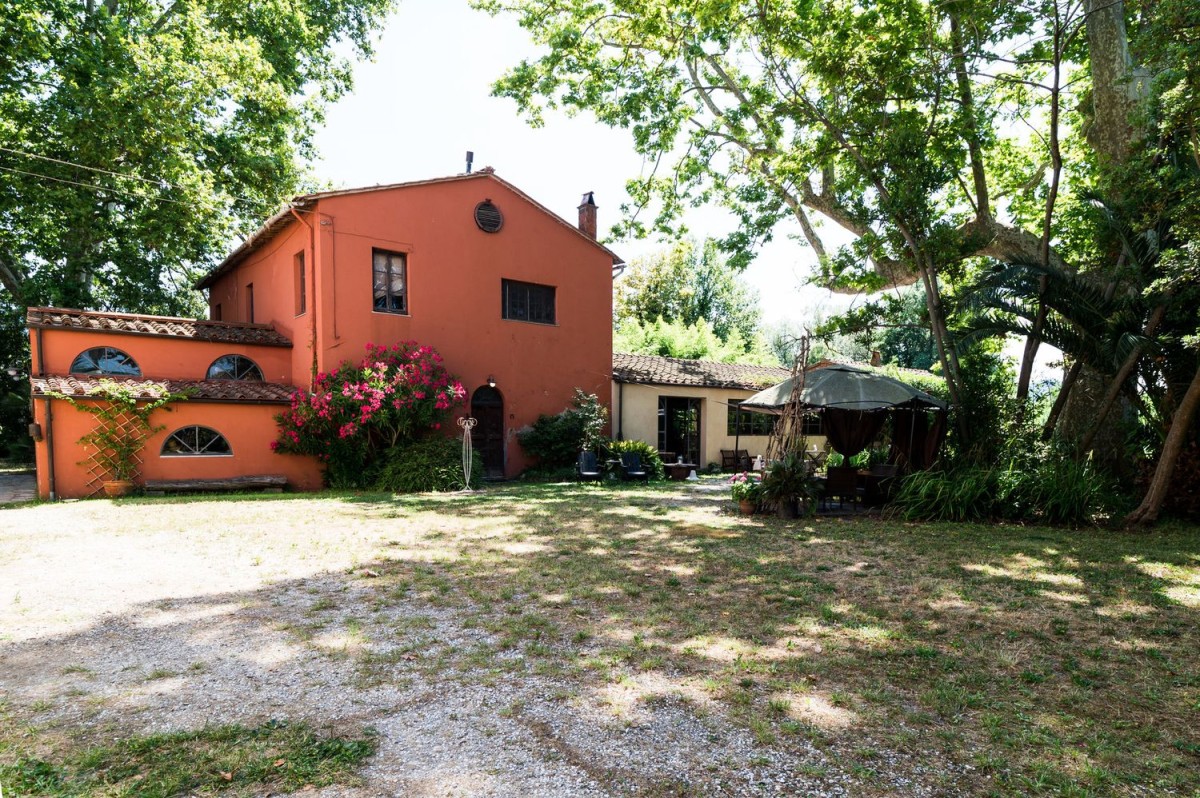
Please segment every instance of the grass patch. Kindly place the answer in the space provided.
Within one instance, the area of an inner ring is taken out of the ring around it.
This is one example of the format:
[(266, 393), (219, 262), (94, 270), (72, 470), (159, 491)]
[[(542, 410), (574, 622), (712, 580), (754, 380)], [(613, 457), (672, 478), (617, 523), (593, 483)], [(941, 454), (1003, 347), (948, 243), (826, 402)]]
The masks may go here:
[(273, 791), (291, 792), (310, 785), (316, 787), (353, 782), (356, 768), (377, 749), (374, 734), (368, 731), (357, 737), (321, 737), (305, 724), (274, 721), (252, 728), (234, 725), (207, 727), (202, 730), (131, 738), (111, 745), (80, 751), (59, 762), (26, 757), (0, 763), (0, 780), (6, 796), (49, 796), (55, 798), (81, 798), (93, 796), (135, 796), (151, 798), (218, 792), (229, 795), (250, 795)]
[[(314, 594), (304, 626), (290, 629), (302, 640), (341, 620), (364, 684), (418, 682), (449, 689), (463, 680), (486, 685), (543, 673), (559, 681), (551, 689), (576, 701), (602, 692), (621, 713), (679, 711), (646, 699), (658, 693), (705, 698), (696, 705), (741, 728), (763, 747), (830, 750), (833, 770), (853, 770), (887, 793), (886, 769), (922, 763), (909, 777), (938, 790), (929, 763), (949, 763), (954, 794), (1009, 795), (1197, 794), (1200, 789), (1200, 623), (1200, 540), (1192, 527), (1164, 527), (1152, 533), (960, 524), (911, 524), (873, 518), (739, 518), (722, 498), (688, 501), (690, 487), (671, 483), (633, 488), (605, 485), (507, 485), (468, 495), (324, 494), (241, 498), (236, 509), (212, 504), (236, 499), (136, 499), (154, 511), (136, 514), (86, 502), (91, 534), (132, 535), (175, 528), (193, 546), (217, 509), (230, 525), (211, 545), (234, 563), (260, 556), (265, 565), (305, 556), (303, 573), (337, 574), (360, 590), (335, 597)], [(452, 650), (439, 640), (442, 628), (471, 629), (479, 638)], [(60, 516), (28, 528), (70, 529), (68, 506), (36, 510)], [(504, 718), (521, 714), (516, 704), (499, 712)], [(53, 772), (73, 774), (69, 762)]]

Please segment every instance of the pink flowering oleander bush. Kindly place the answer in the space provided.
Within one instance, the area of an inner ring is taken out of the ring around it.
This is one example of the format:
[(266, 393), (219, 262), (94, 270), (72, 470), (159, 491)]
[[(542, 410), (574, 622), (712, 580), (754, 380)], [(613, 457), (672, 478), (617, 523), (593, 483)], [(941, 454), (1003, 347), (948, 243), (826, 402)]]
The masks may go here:
[(281, 432), (271, 448), (276, 452), (313, 455), (326, 464), (326, 480), (331, 487), (371, 488), (384, 454), (398, 446), (437, 432), (449, 418), (451, 410), (466, 398), (462, 384), (445, 369), (442, 358), (433, 348), (408, 341), (390, 345), (367, 344), (367, 355), (357, 363), (346, 361), (329, 373), (317, 373), (312, 392), (298, 389), (292, 396), (290, 408), (276, 417)]
[(738, 474), (734, 474), (729, 480), (733, 500), (738, 502), (745, 501), (758, 502), (762, 497), (762, 483), (757, 475), (747, 472), (743, 472)]

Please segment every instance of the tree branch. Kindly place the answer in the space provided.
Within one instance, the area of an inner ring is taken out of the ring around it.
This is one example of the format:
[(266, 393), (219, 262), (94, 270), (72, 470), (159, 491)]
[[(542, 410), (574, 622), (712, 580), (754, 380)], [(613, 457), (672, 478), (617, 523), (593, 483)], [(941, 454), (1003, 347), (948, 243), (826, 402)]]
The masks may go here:
[(10, 266), (6, 258), (0, 256), (0, 285), (7, 289), (11, 297), (11, 301), (18, 307), (22, 307), (25, 303), (23, 285), (23, 281)]

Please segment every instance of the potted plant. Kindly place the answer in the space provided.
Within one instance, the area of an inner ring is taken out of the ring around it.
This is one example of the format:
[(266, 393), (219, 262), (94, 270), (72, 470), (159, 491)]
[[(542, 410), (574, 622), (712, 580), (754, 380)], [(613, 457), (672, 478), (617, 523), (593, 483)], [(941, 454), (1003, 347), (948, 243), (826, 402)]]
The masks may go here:
[(96, 450), (91, 459), (102, 469), (107, 478), (103, 484), (107, 496), (124, 496), (132, 492), (140, 464), (138, 456), (147, 438), (166, 427), (151, 425), (150, 418), (154, 412), (172, 402), (187, 399), (187, 393), (172, 393), (163, 386), (147, 383), (134, 383), (103, 379), (82, 397), (71, 396), (57, 392), (48, 394), (96, 417), (95, 427), (78, 440), (87, 448)]
[(731, 487), (731, 495), (734, 501), (738, 503), (741, 513), (747, 515), (754, 513), (762, 496), (762, 484), (757, 475), (746, 472), (733, 475), (729, 480)]
[(762, 484), (762, 499), (775, 504), (778, 514), (783, 518), (792, 518), (796, 516), (798, 501), (811, 506), (811, 501), (816, 495), (816, 484), (809, 471), (808, 465), (801, 454), (790, 454), (768, 465)]

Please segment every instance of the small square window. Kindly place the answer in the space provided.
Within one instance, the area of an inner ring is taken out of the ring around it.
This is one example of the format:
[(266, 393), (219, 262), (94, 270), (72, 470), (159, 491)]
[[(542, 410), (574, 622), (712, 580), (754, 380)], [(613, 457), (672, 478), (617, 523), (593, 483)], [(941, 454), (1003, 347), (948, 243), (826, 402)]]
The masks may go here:
[(405, 254), (380, 250), (373, 250), (373, 307), (375, 311), (408, 314), (407, 289), (407, 259)]
[(551, 325), (556, 324), (555, 287), (509, 280), (502, 280), (502, 318)]

